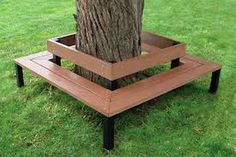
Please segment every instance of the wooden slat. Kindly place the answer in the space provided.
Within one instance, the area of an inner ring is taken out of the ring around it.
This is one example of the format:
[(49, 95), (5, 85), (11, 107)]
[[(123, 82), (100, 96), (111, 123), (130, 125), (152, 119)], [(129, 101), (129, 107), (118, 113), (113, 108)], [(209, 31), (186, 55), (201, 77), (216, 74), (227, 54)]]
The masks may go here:
[[(147, 32), (142, 32), (141, 37), (142, 39), (142, 43), (144, 43), (148, 45), (152, 45), (156, 47), (157, 48), (159, 47), (160, 49), (175, 45), (176, 44), (181, 44), (181, 42), (175, 41), (167, 37), (151, 33)], [(55, 42), (55, 40), (59, 40), (59, 42), (68, 46), (70, 46), (75, 45), (76, 41), (75, 37), (75, 33), (71, 33), (73, 34), (70, 34), (59, 37), (53, 39)]]
[(70, 71), (63, 68), (49, 61), (48, 60), (52, 58), (52, 54), (51, 56), (49, 52), (47, 56), (40, 57), (33, 59), (33, 63), (34, 62), (51, 71), (55, 74), (70, 81), (79, 86), (86, 89), (92, 93), (93, 93), (98, 96), (107, 101), (110, 101), (111, 97), (111, 91), (102, 87), (102, 86), (96, 84)]
[(211, 70), (215, 71), (220, 69), (223, 67), (221, 65), (207, 60), (203, 59), (199, 57), (188, 55), (184, 56), (185, 59), (190, 61), (195, 62), (202, 64), (208, 64), (213, 65), (211, 66), (216, 68)]
[(75, 45), (76, 41), (75, 37), (75, 33), (71, 34), (70, 34), (66, 36), (59, 37), (57, 38), (59, 41), (61, 43), (68, 46), (72, 46)]
[[(142, 48), (150, 53), (144, 56), (140, 56), (128, 59), (124, 61), (113, 64), (104, 61), (92, 56), (79, 51), (72, 47), (71, 46), (73, 38), (75, 39), (73, 35), (63, 37), (59, 38), (59, 42), (57, 42), (54, 40), (48, 40), (48, 51), (56, 55), (69, 60), (78, 65), (101, 76), (110, 80), (115, 80), (126, 76), (152, 67), (158, 64), (166, 63), (177, 58), (182, 57), (186, 55), (186, 45), (163, 37), (148, 33), (143, 33), (144, 40), (143, 38)], [(64, 44), (68, 40), (70, 46), (65, 45), (61, 43), (58, 43), (62, 40)], [(162, 41), (159, 44), (158, 41)], [(162, 45), (158, 45), (161, 43)]]
[(110, 78), (111, 77), (112, 65), (111, 63), (105, 62), (97, 58), (90, 55), (88, 55), (65, 45), (59, 43), (52, 40), (48, 40), (48, 51), (62, 58), (67, 59), (76, 64), (79, 65), (84, 68), (97, 74), (106, 78)]
[(163, 49), (177, 44), (181, 44), (181, 42), (175, 41), (166, 37), (151, 33), (147, 32), (142, 32), (142, 37), (141, 35), (142, 43), (144, 43), (150, 45), (152, 45), (156, 47), (160, 47), (158, 48)]
[(123, 88), (113, 92), (110, 107), (110, 116), (115, 115), (133, 107), (134, 107), (142, 103), (164, 94), (177, 88), (178, 88), (199, 78), (202, 76), (214, 71), (219, 67), (216, 66), (211, 64), (207, 64), (203, 65), (197, 64), (191, 67), (190, 65), (184, 64), (187, 65), (186, 67), (182, 66), (183, 68), (179, 67), (179, 69), (176, 68), (158, 76), (158, 75), (136, 83), (132, 85)]
[(161, 51), (161, 49), (157, 48), (155, 48), (157, 47), (149, 44), (143, 43), (142, 42), (141, 48), (143, 49), (141, 50), (149, 53), (152, 53), (156, 51), (154, 50), (158, 50)]
[(165, 72), (159, 73), (161, 74), (155, 75), (153, 76), (135, 83), (122, 88), (118, 89), (114, 91), (113, 90), (112, 96), (112, 100), (116, 100), (118, 96), (119, 97), (123, 95), (124, 96), (126, 96), (128, 94), (137, 93), (135, 92), (136, 88), (138, 91), (139, 89), (142, 90), (150, 87), (154, 81), (155, 83), (162, 82), (166, 80), (174, 77), (175, 76), (179, 75), (192, 69), (193, 67), (200, 66), (200, 64), (193, 64), (192, 62), (180, 66), (174, 69), (169, 70)]
[(67, 93), (77, 99), (83, 102), (92, 108), (108, 117), (109, 103), (109, 102), (103, 99), (97, 95), (87, 89), (64, 78), (45, 68), (35, 63), (30, 60), (24, 59), (17, 59), (16, 62), (18, 64), (24, 68), (27, 69), (38, 76), (42, 78), (54, 86)]
[(42, 52), (31, 54), (27, 56), (21, 57), (14, 60), (17, 64), (18, 59), (19, 60), (30, 60), (35, 58), (45, 56), (49, 54), (47, 53), (49, 52), (45, 51), (43, 52)]
[(182, 86), (207, 74), (214, 71), (221, 69), (221, 66), (217, 64), (196, 57), (188, 56), (181, 58), (182, 65), (173, 69), (140, 81), (128, 86), (112, 91), (106, 89), (86, 79), (75, 74), (52, 63), (48, 60), (52, 58), (52, 55), (47, 52), (40, 53), (20, 58), (15, 60), (15, 62), (24, 68), (29, 70), (47, 81), (53, 85), (77, 99), (83, 102), (95, 110), (99, 112), (108, 117), (113, 116), (149, 100), (156, 97)]
[(148, 55), (140, 56), (123, 61), (112, 65), (112, 79), (117, 79), (128, 75), (131, 74), (150, 68), (158, 64), (161, 64), (166, 63), (174, 59), (182, 57), (186, 55), (185, 51), (182, 51), (186, 48), (185, 47), (184, 45), (176, 45), (166, 51), (160, 50), (161, 49), (156, 49), (154, 46), (143, 44), (144, 49), (146, 50), (146, 49), (150, 52)]

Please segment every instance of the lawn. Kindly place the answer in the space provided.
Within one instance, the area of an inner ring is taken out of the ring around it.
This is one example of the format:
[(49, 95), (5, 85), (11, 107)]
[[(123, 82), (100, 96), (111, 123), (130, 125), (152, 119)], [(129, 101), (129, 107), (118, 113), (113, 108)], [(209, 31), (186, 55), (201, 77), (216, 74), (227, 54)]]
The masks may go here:
[[(219, 91), (216, 95), (208, 94), (210, 75), (158, 98), (146, 105), (126, 112), (116, 120), (116, 148), (110, 152), (102, 151), (102, 132), (101, 118), (97, 113), (71, 97), (46, 83), (40, 79), (26, 72), (25, 76), (26, 86), (20, 90), (16, 86), (13, 59), (46, 49), (46, 39), (70, 33), (75, 31), (75, 24), (72, 15), (75, 11), (74, 0), (20, 0), (1, 0), (0, 12), (0, 157), (27, 156), (107, 156), (159, 156), (164, 157), (168, 156), (207, 157), (224, 157), (236, 156), (236, 67), (236, 10), (236, 0), (174, 0), (170, 1), (162, 0), (146, 0), (144, 20), (144, 30), (164, 35), (184, 42), (188, 44), (188, 51), (192, 54), (223, 64), (223, 69)], [(160, 71), (167, 66), (158, 66), (153, 70)]]

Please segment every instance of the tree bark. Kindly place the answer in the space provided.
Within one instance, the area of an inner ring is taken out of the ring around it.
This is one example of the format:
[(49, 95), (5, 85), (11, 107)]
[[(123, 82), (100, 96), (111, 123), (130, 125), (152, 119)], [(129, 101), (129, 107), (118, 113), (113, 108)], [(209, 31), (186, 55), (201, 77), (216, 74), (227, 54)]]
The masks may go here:
[[(77, 31), (76, 38), (76, 49), (101, 59), (105, 61), (112, 62), (117, 62), (140, 55), (141, 53), (141, 39), (142, 19), (144, 3), (144, 0), (76, 0), (77, 11), (76, 20), (76, 27)], [(103, 86), (106, 86), (106, 80), (101, 77), (86, 70), (78, 66), (75, 67), (75, 72), (84, 77)], [(122, 79), (120, 84), (127, 84), (133, 82), (137, 80), (137, 75), (133, 75), (124, 79)]]

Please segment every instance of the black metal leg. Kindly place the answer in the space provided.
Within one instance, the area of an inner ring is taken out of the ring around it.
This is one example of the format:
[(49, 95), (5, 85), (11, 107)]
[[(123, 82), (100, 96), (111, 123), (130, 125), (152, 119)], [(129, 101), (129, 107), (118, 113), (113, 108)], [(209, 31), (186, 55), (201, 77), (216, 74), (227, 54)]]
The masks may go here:
[(53, 56), (53, 57), (51, 61), (59, 66), (61, 66), (61, 57), (54, 55)]
[[(107, 150), (112, 150), (114, 147), (114, 119), (116, 118), (112, 117), (104, 117), (103, 120), (103, 148)], [(107, 80), (107, 89), (112, 90), (116, 90), (117, 88), (117, 80)], [(115, 62), (110, 62), (113, 63)]]
[(112, 90), (112, 91), (117, 89), (117, 81), (116, 80), (112, 81), (108, 80), (107, 83), (107, 89)]
[(180, 64), (180, 58), (178, 58), (171, 61), (171, 69), (172, 69), (179, 66)]
[(212, 75), (210, 87), (209, 92), (212, 93), (216, 93), (218, 89), (220, 76), (221, 70), (222, 69), (218, 70), (212, 73)]
[(17, 86), (19, 87), (23, 87), (24, 85), (23, 71), (22, 67), (17, 64), (15, 64), (16, 72), (16, 76)]
[[(103, 148), (107, 150), (112, 150), (114, 147), (114, 117), (104, 117), (103, 122)], [(111, 90), (115, 90), (117, 87), (117, 83), (116, 81), (112, 81), (108, 80), (107, 83), (107, 89)]]
[(103, 148), (107, 150), (112, 150), (114, 147), (114, 117), (104, 117), (103, 122)]

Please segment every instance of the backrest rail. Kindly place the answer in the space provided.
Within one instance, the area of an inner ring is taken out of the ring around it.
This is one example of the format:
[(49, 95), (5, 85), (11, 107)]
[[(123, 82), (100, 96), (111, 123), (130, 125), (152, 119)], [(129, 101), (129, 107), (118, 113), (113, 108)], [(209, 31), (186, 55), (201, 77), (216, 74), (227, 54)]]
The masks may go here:
[[(165, 44), (172, 44), (172, 46), (164, 48), (159, 48), (153, 44), (156, 40), (154, 35), (146, 34), (148, 33), (143, 33), (144, 38), (144, 42), (142, 44), (142, 50), (148, 51), (146, 55), (142, 55), (119, 62), (112, 64), (92, 56), (84, 53), (72, 47), (75, 43), (75, 34), (73, 34), (63, 37), (48, 40), (48, 51), (62, 58), (69, 60), (74, 63), (84, 68), (105, 78), (112, 81), (135, 73), (152, 67), (158, 64), (162, 64), (181, 57), (185, 56), (186, 54), (185, 50), (186, 48), (185, 44), (179, 43), (175, 44), (174, 41), (169, 41), (171, 42)], [(155, 37), (158, 38), (162, 38), (159, 36)]]

